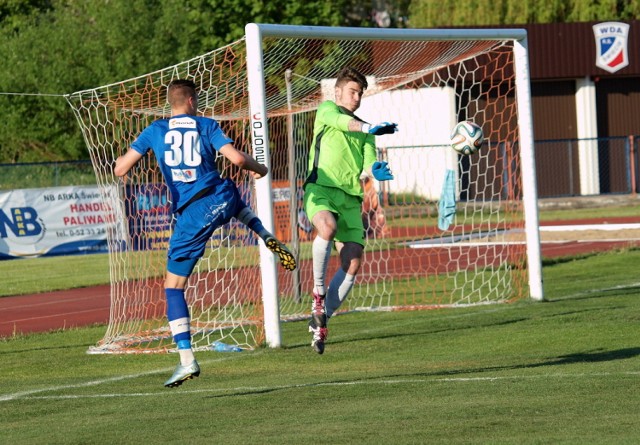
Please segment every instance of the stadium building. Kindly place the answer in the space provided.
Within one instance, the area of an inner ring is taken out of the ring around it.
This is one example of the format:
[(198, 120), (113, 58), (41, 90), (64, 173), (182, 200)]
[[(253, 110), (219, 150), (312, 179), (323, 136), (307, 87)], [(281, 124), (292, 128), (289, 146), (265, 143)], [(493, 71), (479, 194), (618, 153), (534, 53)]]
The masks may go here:
[(516, 25), (528, 31), (532, 102), (539, 197), (590, 195), (613, 193), (634, 193), (638, 191), (638, 164), (637, 141), (640, 129), (640, 21), (624, 22), (595, 22)]

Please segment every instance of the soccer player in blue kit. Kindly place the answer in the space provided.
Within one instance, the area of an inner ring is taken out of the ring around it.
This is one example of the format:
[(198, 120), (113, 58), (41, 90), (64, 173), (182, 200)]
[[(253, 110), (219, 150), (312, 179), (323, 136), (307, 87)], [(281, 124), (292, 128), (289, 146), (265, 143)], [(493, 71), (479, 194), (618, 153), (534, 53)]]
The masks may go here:
[(165, 387), (175, 387), (200, 374), (200, 368), (196, 360), (191, 345), (190, 316), (184, 293), (187, 282), (197, 262), (203, 255), (208, 241), (215, 230), (235, 217), (257, 233), (271, 251), (278, 255), (282, 266), (289, 271), (297, 267), (295, 259), (289, 250), (264, 228), (261, 221), (243, 201), (235, 184), (231, 179), (221, 177), (215, 163), (217, 151), (235, 165), (250, 172), (256, 180), (267, 174), (268, 169), (247, 154), (236, 149), (232, 141), (223, 131), (216, 120), (197, 115), (198, 102), (195, 83), (189, 80), (179, 79), (171, 82), (168, 88), (168, 101), (171, 107), (171, 117), (157, 120), (144, 129), (125, 154), (115, 160), (114, 175), (121, 177), (127, 174), (149, 151), (153, 150), (172, 197), (172, 210), (177, 220), (169, 243), (165, 290), (169, 325), (180, 356), (180, 363), (171, 377), (165, 383)]

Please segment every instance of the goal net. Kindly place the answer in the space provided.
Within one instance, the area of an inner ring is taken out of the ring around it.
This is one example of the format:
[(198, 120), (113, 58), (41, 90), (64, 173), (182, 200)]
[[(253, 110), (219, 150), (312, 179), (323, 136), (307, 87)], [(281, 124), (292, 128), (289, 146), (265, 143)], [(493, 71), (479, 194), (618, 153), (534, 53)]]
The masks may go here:
[[(324, 100), (333, 99), (334, 75), (343, 66), (352, 66), (367, 75), (370, 84), (357, 115), (367, 122), (397, 121), (400, 132), (377, 138), (378, 158), (389, 162), (396, 179), (382, 183), (362, 177), (365, 196), (362, 215), (367, 237), (363, 263), (355, 287), (340, 310), (400, 310), (498, 303), (528, 297), (542, 299), (539, 244), (525, 34), (523, 30), (403, 30), (305, 27), (249, 24), (245, 38), (185, 62), (132, 79), (68, 95), (87, 144), (110, 223), (108, 233), (111, 286), (111, 313), (106, 335), (90, 352), (105, 353), (170, 351), (174, 347), (166, 321), (163, 285), (167, 244), (172, 225), (168, 193), (152, 155), (146, 158), (123, 180), (112, 175), (113, 162), (151, 121), (170, 116), (165, 94), (168, 84), (176, 78), (192, 78), (199, 88), (199, 114), (215, 118), (239, 148), (270, 167), (269, 177), (256, 181), (219, 158), (219, 170), (239, 183), (243, 196), (273, 233), (290, 247), (299, 259), (297, 271), (287, 273), (244, 226), (234, 222), (217, 230), (189, 282), (186, 295), (192, 316), (193, 345), (196, 350), (214, 349), (217, 341), (250, 349), (267, 342), (271, 347), (280, 345), (279, 322), (309, 317), (312, 284), (311, 241), (315, 235), (301, 205), (316, 108)], [(459, 121), (472, 120), (483, 127), (485, 142), (477, 155), (459, 156), (449, 145), (450, 129)], [(339, 265), (334, 252), (326, 274), (330, 278)]]

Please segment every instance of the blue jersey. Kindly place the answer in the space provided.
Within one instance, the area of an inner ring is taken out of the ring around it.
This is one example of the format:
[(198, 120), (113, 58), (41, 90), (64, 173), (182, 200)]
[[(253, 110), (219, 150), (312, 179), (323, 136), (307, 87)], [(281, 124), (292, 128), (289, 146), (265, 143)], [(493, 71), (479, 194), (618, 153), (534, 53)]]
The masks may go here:
[(215, 164), (216, 152), (225, 145), (233, 142), (222, 130), (217, 121), (208, 118), (184, 114), (165, 119), (156, 120), (144, 130), (132, 144), (132, 148), (144, 156), (151, 148), (158, 161), (161, 171), (170, 190), (172, 198), (172, 208), (174, 212), (180, 210), (196, 195), (203, 190), (212, 188), (221, 183), (222, 179)]

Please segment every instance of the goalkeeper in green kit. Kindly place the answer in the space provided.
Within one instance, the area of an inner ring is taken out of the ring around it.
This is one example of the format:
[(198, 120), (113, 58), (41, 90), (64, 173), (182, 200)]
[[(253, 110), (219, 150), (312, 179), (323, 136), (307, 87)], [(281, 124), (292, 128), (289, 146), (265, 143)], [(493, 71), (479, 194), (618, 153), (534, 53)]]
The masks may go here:
[[(364, 91), (369, 86), (365, 76), (353, 68), (347, 67), (338, 72), (335, 88), (335, 101), (325, 101), (319, 106), (314, 125), (314, 132), (309, 158), (308, 174), (304, 187), (304, 204), (306, 213), (318, 233), (312, 244), (314, 289), (309, 331), (313, 334), (311, 345), (317, 353), (322, 354), (327, 336), (327, 321), (346, 298), (352, 288), (361, 265), (365, 236), (361, 213), (362, 209), (363, 191), (360, 178), (364, 171), (379, 181), (391, 180), (393, 176), (386, 162), (378, 162), (374, 136), (396, 133), (398, 124), (388, 122), (372, 125), (355, 116), (354, 112), (359, 108)], [(339, 254), (341, 265), (327, 287), (324, 281), (333, 242)]]

